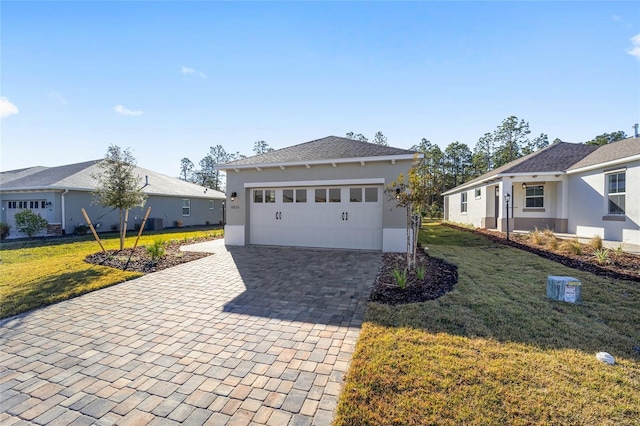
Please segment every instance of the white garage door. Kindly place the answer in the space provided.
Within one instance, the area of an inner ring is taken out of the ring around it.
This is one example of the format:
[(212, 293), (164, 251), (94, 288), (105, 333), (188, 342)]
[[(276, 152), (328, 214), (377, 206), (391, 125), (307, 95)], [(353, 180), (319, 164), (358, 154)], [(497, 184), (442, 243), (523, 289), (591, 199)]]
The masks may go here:
[(382, 201), (383, 193), (382, 186), (370, 186), (361, 186), (254, 189), (251, 190), (250, 223), (250, 240), (251, 244), (380, 250), (382, 249)]

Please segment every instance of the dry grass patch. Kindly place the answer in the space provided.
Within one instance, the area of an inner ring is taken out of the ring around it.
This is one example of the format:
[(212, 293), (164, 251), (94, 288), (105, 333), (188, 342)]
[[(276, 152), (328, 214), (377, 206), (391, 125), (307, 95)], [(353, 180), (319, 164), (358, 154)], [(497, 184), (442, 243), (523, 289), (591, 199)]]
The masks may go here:
[[(459, 266), (459, 281), (453, 291), (434, 301), (393, 307), (374, 303), (369, 304), (363, 328), (339, 404), (336, 425), (394, 424), (413, 425), (436, 424), (601, 424), (632, 425), (640, 418), (640, 352), (640, 290), (638, 283), (614, 280), (575, 270), (520, 250), (492, 243), (481, 236), (450, 228), (430, 226), (419, 237), (432, 256), (440, 257)], [(553, 301), (545, 297), (546, 275), (570, 275), (582, 280), (583, 304), (574, 305)], [(594, 359), (597, 351), (607, 351), (617, 358), (616, 366), (608, 366)]]

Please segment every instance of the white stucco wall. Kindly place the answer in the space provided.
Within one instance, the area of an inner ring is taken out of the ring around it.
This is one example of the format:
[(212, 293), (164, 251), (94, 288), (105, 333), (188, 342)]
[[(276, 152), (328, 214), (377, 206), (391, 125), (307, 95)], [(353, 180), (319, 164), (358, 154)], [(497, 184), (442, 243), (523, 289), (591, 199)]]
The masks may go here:
[[(305, 182), (312, 187), (314, 181), (341, 181), (348, 182), (355, 179), (382, 179), (384, 187), (397, 180), (401, 172), (406, 177), (414, 160), (399, 160), (394, 163), (388, 161), (368, 162), (363, 165), (359, 163), (339, 163), (335, 168), (330, 164), (315, 164), (308, 168), (303, 165), (297, 166), (288, 166), (283, 169), (276, 167), (264, 167), (259, 170), (254, 168), (246, 169), (230, 170), (226, 172), (227, 186), (227, 221), (225, 243), (231, 245), (242, 245), (249, 244), (250, 238), (250, 221), (249, 202), (251, 195), (250, 188), (244, 187), (249, 183), (262, 183), (275, 182), (274, 187), (279, 187), (278, 182)], [(402, 208), (397, 208), (395, 199), (387, 194), (383, 194), (382, 218), (383, 246), (383, 251), (396, 251), (396, 247), (403, 247), (406, 239), (406, 210)], [(239, 194), (234, 201), (229, 200), (232, 192)]]
[[(602, 169), (593, 170), (569, 175), (569, 201), (568, 205), (569, 213), (569, 232), (588, 238), (598, 235), (607, 240), (625, 242), (633, 244), (640, 244), (640, 161), (626, 165), (626, 180), (625, 213), (624, 220), (606, 220), (617, 218), (607, 217), (606, 171)], [(619, 169), (613, 168), (609, 171), (624, 169), (624, 167)]]

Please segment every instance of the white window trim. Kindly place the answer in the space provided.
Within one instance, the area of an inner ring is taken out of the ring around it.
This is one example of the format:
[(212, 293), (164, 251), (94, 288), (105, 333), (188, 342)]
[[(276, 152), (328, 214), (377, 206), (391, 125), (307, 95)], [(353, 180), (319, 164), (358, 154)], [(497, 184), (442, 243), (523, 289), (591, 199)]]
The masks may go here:
[[(526, 188), (524, 191), (524, 209), (544, 209), (545, 207), (545, 195), (546, 191), (545, 189), (545, 185), (541, 184), (537, 184), (539, 185), (527, 185), (533, 187), (538, 187), (538, 186), (542, 187), (542, 195), (528, 196), (526, 194)], [(528, 207), (527, 204), (527, 200), (530, 199), (534, 199), (537, 198), (542, 198), (542, 206), (536, 206)]]
[(460, 206), (460, 211), (462, 214), (466, 214), (468, 211), (468, 196), (467, 192), (463, 192), (461, 193)]
[[(605, 201), (605, 216), (616, 217), (626, 217), (626, 169), (621, 170), (616, 170), (605, 173)], [(609, 210), (609, 196), (613, 194), (614, 195), (620, 195), (624, 196), (625, 202), (625, 208), (623, 213), (611, 213)], [(609, 192), (609, 180), (610, 176), (618, 175), (623, 173), (625, 176), (625, 191), (613, 193)]]
[[(189, 199), (182, 199), (182, 216), (185, 217), (190, 217), (191, 209), (191, 200)], [(188, 212), (186, 215), (185, 212), (185, 208), (188, 208)], [(188, 204), (189, 205), (185, 205), (185, 200)]]

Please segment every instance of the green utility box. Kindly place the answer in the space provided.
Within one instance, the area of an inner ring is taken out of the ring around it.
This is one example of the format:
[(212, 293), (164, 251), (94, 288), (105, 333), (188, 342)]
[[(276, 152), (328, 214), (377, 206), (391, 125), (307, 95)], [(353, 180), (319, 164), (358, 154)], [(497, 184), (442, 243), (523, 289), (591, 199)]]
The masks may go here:
[(581, 303), (581, 282), (576, 278), (564, 276), (548, 276), (547, 281), (546, 296), (556, 300), (571, 303)]

